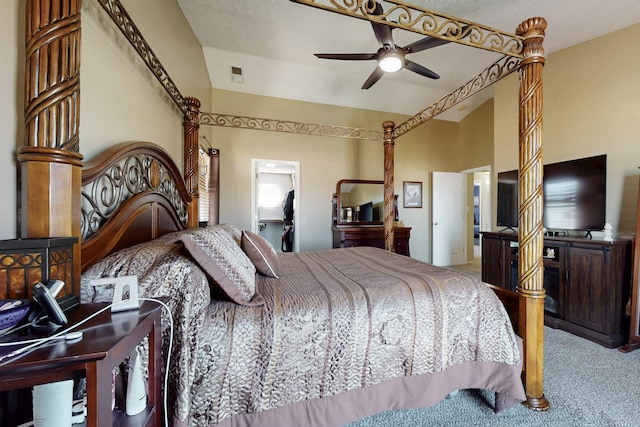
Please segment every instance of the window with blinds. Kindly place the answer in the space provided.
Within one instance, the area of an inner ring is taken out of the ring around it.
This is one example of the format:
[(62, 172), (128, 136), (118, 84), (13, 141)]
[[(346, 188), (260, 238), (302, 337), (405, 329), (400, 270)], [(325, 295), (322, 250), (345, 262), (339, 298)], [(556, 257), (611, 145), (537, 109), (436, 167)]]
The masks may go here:
[(219, 218), (219, 150), (212, 148), (206, 148), (200, 147), (198, 157), (199, 165), (198, 191), (199, 195), (198, 212), (198, 220), (201, 225), (214, 224), (218, 224)]
[(199, 150), (199, 179), (198, 190), (199, 194), (198, 213), (198, 218), (200, 223), (205, 223), (209, 222), (209, 188), (211, 168), (210, 167), (211, 163), (210, 155), (204, 148), (200, 147)]

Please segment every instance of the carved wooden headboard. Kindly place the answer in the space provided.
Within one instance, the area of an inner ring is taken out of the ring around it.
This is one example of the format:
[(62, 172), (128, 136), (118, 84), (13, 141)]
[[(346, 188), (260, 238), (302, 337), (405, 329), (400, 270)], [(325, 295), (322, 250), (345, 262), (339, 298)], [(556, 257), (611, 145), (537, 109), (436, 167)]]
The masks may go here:
[(85, 164), (82, 174), (81, 219), (82, 253), (81, 263), (83, 271), (94, 262), (119, 249), (153, 239), (169, 232), (187, 228), (188, 208), (191, 198), (178, 169), (169, 156), (160, 146), (147, 142), (125, 142), (111, 147)]

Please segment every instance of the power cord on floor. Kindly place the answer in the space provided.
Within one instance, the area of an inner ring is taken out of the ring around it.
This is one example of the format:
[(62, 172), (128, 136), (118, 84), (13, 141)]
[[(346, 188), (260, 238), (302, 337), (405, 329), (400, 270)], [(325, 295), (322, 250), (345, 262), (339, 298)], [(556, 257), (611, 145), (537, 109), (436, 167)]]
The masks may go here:
[(168, 378), (171, 359), (173, 340), (173, 328), (174, 328), (171, 310), (165, 303), (157, 299), (151, 298), (140, 298), (140, 300), (145, 301), (150, 301), (155, 302), (159, 304), (165, 309), (169, 319), (169, 340), (167, 354), (167, 359), (164, 378), (163, 392), (164, 424), (165, 426), (169, 426), (168, 419), (168, 408), (167, 404), (168, 384)]

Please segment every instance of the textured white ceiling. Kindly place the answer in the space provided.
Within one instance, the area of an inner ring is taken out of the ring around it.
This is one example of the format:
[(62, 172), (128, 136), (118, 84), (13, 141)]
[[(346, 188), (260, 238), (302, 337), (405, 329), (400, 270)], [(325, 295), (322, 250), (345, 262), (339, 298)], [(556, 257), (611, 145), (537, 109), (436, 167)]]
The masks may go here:
[[(478, 49), (452, 44), (448, 44), (410, 55), (410, 59), (433, 70), (442, 76), (439, 80), (428, 79), (406, 70), (386, 75), (369, 90), (359, 89), (376, 65), (376, 61), (337, 61), (318, 59), (312, 53), (374, 53), (379, 47), (369, 22), (344, 16), (284, 0), (177, 0), (203, 47), (212, 86), (220, 89), (335, 105), (407, 114), (415, 114), (439, 98), (460, 86), (498, 59), (498, 55)], [(605, 34), (640, 23), (640, 0), (413, 0), (406, 2), (513, 33), (521, 21), (538, 16), (544, 17), (548, 23), (544, 45), (546, 55)], [(494, 95), (490, 87), (464, 102), (464, 108), (456, 107), (440, 115), (441, 119), (458, 121)], [(403, 46), (420, 39), (422, 35), (395, 29), (393, 35), (396, 44)], [(231, 72), (231, 66), (242, 68), (243, 83), (233, 82)], [(391, 5), (380, 0), (384, 9)]]

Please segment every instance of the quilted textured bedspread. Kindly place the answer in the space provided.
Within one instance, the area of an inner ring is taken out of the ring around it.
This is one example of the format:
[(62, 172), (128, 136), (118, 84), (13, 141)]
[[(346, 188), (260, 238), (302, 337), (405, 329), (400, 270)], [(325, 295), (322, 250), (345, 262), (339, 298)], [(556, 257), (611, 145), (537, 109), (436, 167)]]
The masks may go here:
[[(174, 425), (208, 426), (213, 425), (338, 425), (383, 409), (434, 404), (455, 388), (490, 388), (516, 401), (525, 399), (519, 376), (520, 356), (518, 342), (503, 306), (490, 289), (470, 276), (443, 269), (379, 249), (365, 247), (280, 254), (281, 273), (279, 278), (259, 277), (257, 286), (265, 301), (263, 306), (244, 306), (225, 301), (209, 300), (206, 278), (181, 249), (161, 243), (143, 249), (137, 248), (117, 257), (109, 257), (89, 269), (83, 276), (83, 300), (109, 300), (110, 295), (89, 289), (88, 278), (135, 274), (139, 277), (143, 296), (169, 296), (175, 325), (169, 389), (169, 409)], [(373, 407), (353, 410), (369, 400)]]
[(321, 398), (382, 383), (395, 378), (443, 372), (449, 367), (467, 362), (490, 362), (516, 366), (520, 363), (520, 354), (514, 332), (503, 307), (489, 288), (469, 277), (375, 248), (355, 248), (280, 254), (282, 273), (279, 279), (261, 277), (260, 290), (266, 302), (262, 308), (215, 302), (210, 306), (199, 350), (199, 359), (210, 362), (199, 363), (194, 393), (198, 398), (190, 424), (210, 425), (237, 414), (265, 411), (300, 401)]

